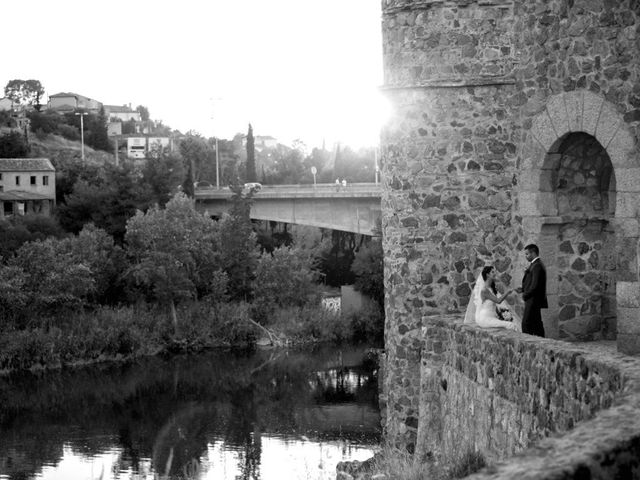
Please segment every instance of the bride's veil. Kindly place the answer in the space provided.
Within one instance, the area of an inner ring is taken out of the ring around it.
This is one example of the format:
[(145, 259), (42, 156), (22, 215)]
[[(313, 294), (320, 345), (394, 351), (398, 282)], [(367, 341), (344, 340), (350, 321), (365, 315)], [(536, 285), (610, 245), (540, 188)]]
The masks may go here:
[(485, 282), (481, 274), (479, 274), (476, 280), (474, 288), (471, 294), (465, 315), (464, 320), (464, 324), (474, 324), (476, 320), (475, 317), (476, 309), (481, 305), (482, 301), (481, 296), (481, 292), (485, 286)]

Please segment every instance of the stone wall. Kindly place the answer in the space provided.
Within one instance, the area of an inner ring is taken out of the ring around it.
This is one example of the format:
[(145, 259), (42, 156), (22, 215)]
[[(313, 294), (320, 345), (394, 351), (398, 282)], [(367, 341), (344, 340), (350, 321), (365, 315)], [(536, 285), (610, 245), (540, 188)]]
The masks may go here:
[[(436, 447), (432, 454), (454, 457), (469, 451), (480, 451), (489, 460), (490, 468), (470, 478), (637, 478), (640, 474), (640, 421), (637, 410), (640, 406), (640, 359), (617, 354), (613, 343), (593, 345), (583, 343), (570, 346), (563, 342), (498, 330), (486, 330), (462, 324), (451, 318), (425, 319), (424, 337), (431, 339), (425, 342), (422, 357), (422, 380), (431, 385), (434, 371), (438, 372), (438, 392), (429, 389), (430, 395), (421, 401), (417, 453), (425, 455), (423, 448)], [(517, 458), (507, 460), (518, 452)]]
[(537, 440), (555, 433), (566, 432), (582, 421), (592, 418), (598, 411), (611, 407), (617, 395), (622, 392), (624, 379), (620, 366), (607, 363), (604, 356), (592, 355), (582, 348), (569, 347), (558, 341), (527, 336), (509, 331), (487, 330), (462, 324), (451, 318), (437, 320), (432, 318), (424, 321), (423, 333), (426, 340), (422, 356), (422, 381), (430, 384), (434, 370), (438, 372), (439, 382), (438, 397), (434, 402), (434, 395), (422, 399), (420, 406), (421, 417), (434, 415), (440, 419), (441, 428), (439, 432), (431, 427), (419, 426), (418, 451), (423, 454), (422, 447), (434, 446), (439, 454), (451, 458), (467, 451), (481, 451), (489, 460), (503, 459), (523, 450)]
[(419, 409), (414, 394), (420, 389), (437, 399), (438, 374), (419, 384), (420, 354), (423, 317), (463, 313), (481, 266), (494, 264), (504, 285), (518, 286), (525, 264), (521, 249), (528, 243), (538, 243), (548, 271), (549, 309), (542, 314), (548, 336), (573, 340), (615, 338), (621, 351), (640, 354), (640, 283), (638, 279), (638, 247), (640, 235), (640, 167), (637, 137), (640, 131), (640, 49), (638, 32), (640, 3), (630, 0), (382, 0), (385, 91), (393, 112), (382, 133), (383, 213), (382, 225), (385, 260), (385, 288), (388, 409), (387, 428), (391, 442), (413, 448), (417, 439)]

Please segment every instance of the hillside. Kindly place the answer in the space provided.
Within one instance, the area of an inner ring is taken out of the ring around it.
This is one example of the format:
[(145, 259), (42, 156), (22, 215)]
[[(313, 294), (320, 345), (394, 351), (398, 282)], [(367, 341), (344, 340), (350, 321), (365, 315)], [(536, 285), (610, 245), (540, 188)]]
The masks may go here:
[[(29, 134), (29, 142), (31, 150), (29, 156), (33, 158), (48, 158), (53, 162), (53, 166), (76, 160), (81, 160), (81, 142), (69, 140), (61, 136), (53, 134), (49, 134), (43, 138), (39, 138), (31, 132)], [(91, 165), (102, 165), (106, 163), (115, 163), (115, 156), (110, 153), (93, 149), (85, 144), (85, 161)], [(15, 129), (0, 127), (0, 134), (6, 133)]]
[[(30, 135), (29, 141), (31, 149), (30, 157), (43, 157), (48, 158), (56, 165), (75, 159), (80, 160), (82, 156), (81, 153), (81, 142), (69, 140), (57, 135), (50, 134), (43, 139), (39, 139), (34, 135)], [(85, 161), (91, 165), (102, 165), (106, 163), (115, 163), (115, 157), (113, 154), (99, 150), (95, 150), (85, 144)]]

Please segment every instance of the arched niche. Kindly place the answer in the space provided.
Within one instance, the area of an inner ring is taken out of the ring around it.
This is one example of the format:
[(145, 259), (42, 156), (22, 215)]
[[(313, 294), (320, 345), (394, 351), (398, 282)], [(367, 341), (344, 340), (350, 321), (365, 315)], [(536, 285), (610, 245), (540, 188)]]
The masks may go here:
[(617, 110), (600, 96), (588, 91), (573, 91), (550, 97), (545, 108), (533, 118), (523, 146), (517, 206), (523, 219), (526, 240), (539, 243), (548, 271), (548, 292), (551, 307), (542, 314), (548, 336), (573, 340), (616, 338), (620, 350), (631, 354), (640, 353), (640, 284), (638, 280), (638, 240), (640, 233), (638, 214), (640, 207), (640, 170), (634, 138)]

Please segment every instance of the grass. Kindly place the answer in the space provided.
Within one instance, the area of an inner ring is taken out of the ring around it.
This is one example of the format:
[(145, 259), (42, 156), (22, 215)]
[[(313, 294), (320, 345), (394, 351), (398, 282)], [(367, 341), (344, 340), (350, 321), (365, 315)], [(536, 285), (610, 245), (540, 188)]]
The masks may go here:
[[(424, 462), (416, 461), (414, 456), (407, 451), (386, 446), (370, 461), (364, 462), (366, 471), (369, 475), (383, 474), (387, 479), (400, 480), (450, 480), (463, 478), (478, 471), (486, 465), (484, 457), (480, 452), (470, 451), (457, 457), (447, 464), (432, 462)], [(365, 473), (365, 471), (359, 471), (359, 475)], [(347, 472), (358, 478), (352, 472)]]
[[(126, 359), (166, 352), (196, 352), (211, 348), (227, 346), (247, 347), (253, 345), (262, 332), (251, 322), (252, 306), (247, 303), (220, 303), (195, 302), (178, 306), (178, 324), (174, 326), (167, 309), (152, 305), (142, 304), (137, 306), (99, 307), (93, 310), (68, 315), (62, 318), (34, 319), (31, 328), (19, 329), (8, 325), (0, 326), (0, 372), (38, 368), (54, 368), (81, 363)], [(346, 317), (329, 312), (318, 306), (276, 309), (266, 326), (287, 344), (368, 339), (382, 334), (381, 313), (367, 311)]]

